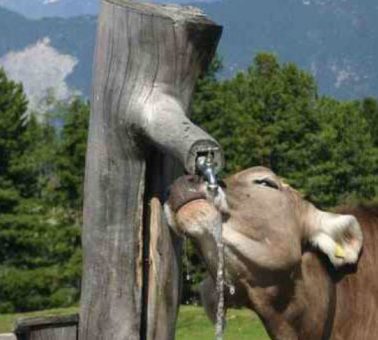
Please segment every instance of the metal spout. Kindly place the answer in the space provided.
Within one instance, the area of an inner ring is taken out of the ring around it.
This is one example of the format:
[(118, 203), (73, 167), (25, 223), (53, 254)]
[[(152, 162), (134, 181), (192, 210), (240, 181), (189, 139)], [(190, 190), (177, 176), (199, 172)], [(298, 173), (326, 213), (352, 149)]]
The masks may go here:
[(218, 188), (218, 180), (217, 182), (215, 167), (212, 158), (211, 154), (210, 153), (206, 156), (202, 156), (198, 157), (197, 162), (196, 161), (197, 168), (201, 173), (205, 179), (208, 185), (209, 190), (215, 192)]

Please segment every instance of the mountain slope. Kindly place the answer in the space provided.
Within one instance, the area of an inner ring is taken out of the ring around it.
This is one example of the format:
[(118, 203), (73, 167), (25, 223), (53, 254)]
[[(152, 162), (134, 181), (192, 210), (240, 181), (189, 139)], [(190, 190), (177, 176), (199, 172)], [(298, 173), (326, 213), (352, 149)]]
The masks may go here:
[(366, 0), (359, 2), (351, 0), (284, 0), (226, 0), (222, 3), (204, 4), (200, 5), (211, 17), (224, 26), (224, 32), (220, 46), (220, 52), (226, 66), (225, 75), (228, 76), (238, 69), (245, 69), (250, 63), (254, 55), (261, 50), (275, 52), (283, 61), (292, 61), (313, 72), (317, 79), (322, 93), (327, 93), (342, 98), (351, 98), (378, 94), (378, 20), (378, 3), (374, 0)]
[[(353, 98), (378, 95), (378, 19), (378, 3), (374, 0), (366, 0), (359, 2), (352, 0), (225, 0), (218, 2), (196, 2), (195, 5), (201, 8), (213, 19), (224, 26), (224, 33), (220, 44), (219, 53), (223, 58), (225, 67), (222, 75), (227, 77), (248, 66), (258, 51), (271, 51), (277, 54), (281, 60), (294, 62), (313, 73), (318, 81), (321, 93), (343, 98)], [(79, 61), (68, 79), (69, 86), (79, 90), (88, 96), (90, 92), (91, 69), (96, 29), (96, 18), (87, 16), (68, 18), (49, 18), (38, 20), (30, 20), (0, 7), (0, 59), (6, 52), (21, 50), (43, 38), (48, 37), (52, 46), (62, 53), (71, 55)], [(97, 1), (59, 0), (49, 5), (68, 4), (72, 1), (78, 6), (84, 6), (87, 2), (93, 5)], [(41, 2), (50, 0), (16, 0), (21, 3)], [(5, 1), (11, 2), (15, 0), (0, 0), (0, 4)]]
[[(58, 18), (49, 18), (38, 20), (33, 20), (27, 19), (6, 9), (0, 8), (0, 57), (12, 51), (19, 51), (37, 43), (45, 38), (49, 39), (51, 46), (63, 54), (67, 54), (78, 60), (78, 62), (73, 72), (67, 79), (69, 86), (82, 92), (87, 95), (90, 93), (90, 84), (92, 64), (97, 18), (89, 16), (77, 17), (68, 19)], [(30, 67), (33, 67), (33, 60), (30, 60)]]

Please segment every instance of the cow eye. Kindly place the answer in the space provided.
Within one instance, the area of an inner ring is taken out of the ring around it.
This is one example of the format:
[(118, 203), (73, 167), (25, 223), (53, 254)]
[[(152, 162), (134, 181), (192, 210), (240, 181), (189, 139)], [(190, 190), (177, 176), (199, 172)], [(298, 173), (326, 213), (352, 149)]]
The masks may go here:
[(254, 180), (254, 184), (255, 183), (259, 185), (269, 187), (275, 189), (279, 189), (279, 187), (277, 183), (276, 183), (272, 180), (268, 178), (263, 178), (265, 179), (258, 179)]

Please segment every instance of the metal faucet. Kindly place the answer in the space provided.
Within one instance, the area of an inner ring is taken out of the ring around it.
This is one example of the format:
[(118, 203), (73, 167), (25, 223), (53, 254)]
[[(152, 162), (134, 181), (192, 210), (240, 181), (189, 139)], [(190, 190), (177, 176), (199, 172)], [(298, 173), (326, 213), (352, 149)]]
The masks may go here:
[(201, 173), (205, 179), (207, 183), (208, 187), (210, 191), (215, 192), (218, 188), (218, 180), (217, 182), (215, 167), (212, 155), (210, 151), (206, 156), (201, 156), (197, 158), (197, 160), (196, 164), (197, 168)]

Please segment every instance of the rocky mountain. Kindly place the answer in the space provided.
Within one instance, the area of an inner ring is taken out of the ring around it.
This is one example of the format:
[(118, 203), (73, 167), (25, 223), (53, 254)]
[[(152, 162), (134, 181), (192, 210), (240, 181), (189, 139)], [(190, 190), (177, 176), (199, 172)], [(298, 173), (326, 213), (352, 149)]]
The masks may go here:
[(351, 98), (367, 96), (378, 96), (378, 2), (374, 0), (355, 1), (348, 0), (226, 0), (221, 3), (205, 4), (200, 5), (213, 18), (224, 25), (224, 32), (220, 48), (220, 53), (224, 58), (227, 76), (239, 69), (245, 69), (250, 63), (253, 55), (262, 50), (274, 52), (284, 61), (291, 61), (311, 71), (317, 79), (320, 86), (321, 92), (342, 98)]
[[(276, 53), (283, 62), (292, 61), (312, 72), (317, 79), (321, 93), (343, 98), (358, 98), (368, 96), (378, 96), (378, 22), (378, 3), (374, 0), (357, 1), (353, 0), (250, 0), (197, 1), (192, 0), (193, 5), (200, 7), (213, 19), (224, 26), (224, 33), (218, 50), (225, 66), (222, 76), (227, 77), (248, 66), (258, 51), (270, 51)], [(52, 84), (54, 79), (59, 79), (58, 84), (52, 85), (63, 96), (70, 92), (77, 90), (89, 97), (93, 50), (95, 41), (96, 17), (87, 14), (97, 14), (98, 8), (98, 0), (0, 0), (0, 5), (6, 6), (35, 18), (42, 16), (50, 16), (42, 19), (30, 19), (0, 7), (0, 64), (12, 71), (12, 75), (35, 77), (31, 84)], [(49, 74), (44, 78), (37, 78), (45, 72)], [(188, 0), (171, 0), (171, 2), (187, 2)], [(27, 73), (24, 69), (36, 71)], [(86, 14), (85, 16), (73, 16), (78, 14)], [(49, 11), (38, 10), (43, 7)], [(55, 71), (50, 73), (49, 68)]]

